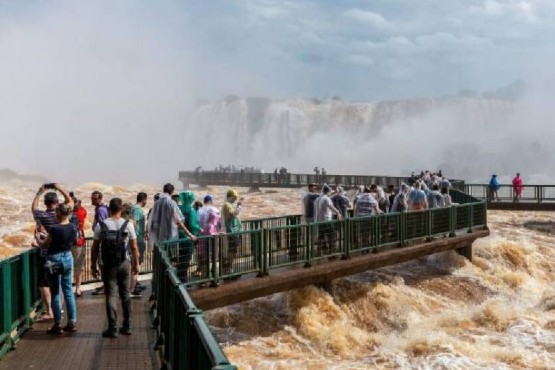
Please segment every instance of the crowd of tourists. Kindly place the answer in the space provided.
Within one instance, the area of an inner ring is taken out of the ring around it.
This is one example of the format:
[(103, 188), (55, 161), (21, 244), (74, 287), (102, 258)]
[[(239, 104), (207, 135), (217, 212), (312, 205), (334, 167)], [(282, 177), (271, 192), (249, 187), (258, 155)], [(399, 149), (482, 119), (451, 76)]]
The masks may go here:
[[(125, 203), (119, 198), (113, 198), (105, 205), (101, 191), (91, 192), (91, 203), (94, 207), (94, 219), (92, 224), (93, 242), (91, 250), (90, 268), (93, 276), (101, 278), (103, 285), (95, 290), (92, 295), (105, 295), (105, 306), (108, 324), (102, 335), (114, 339), (120, 334), (131, 335), (131, 297), (141, 297), (141, 291), (146, 288), (138, 282), (139, 269), (147, 252), (158, 242), (178, 240), (178, 254), (185, 257), (184, 266), (185, 275), (191, 258), (195, 254), (201, 267), (208, 258), (206, 245), (201, 242), (195, 243), (200, 235), (214, 235), (221, 232), (229, 233), (240, 231), (241, 225), (239, 218), (241, 203), (238, 192), (232, 188), (228, 191), (221, 211), (212, 205), (213, 197), (207, 194), (201, 202), (195, 200), (194, 194), (189, 190), (174, 195), (175, 187), (167, 183), (154, 197), (154, 204), (146, 216), (147, 193), (137, 193), (135, 205)], [(38, 191), (32, 203), (32, 212), (36, 225), (34, 246), (39, 248), (38, 282), (45, 309), (42, 320), (54, 322), (46, 333), (56, 335), (77, 330), (77, 311), (75, 299), (82, 296), (81, 277), (85, 259), (85, 236), (84, 227), (87, 213), (81, 201), (59, 184), (44, 184)], [(241, 241), (231, 237), (223, 266), (224, 273), (229, 273)], [(119, 327), (117, 315), (117, 296), (121, 301), (123, 317)], [(67, 309), (67, 323), (62, 328), (62, 295)], [(42, 194), (46, 209), (38, 209)], [(58, 193), (63, 197), (63, 202), (59, 200)]]
[(433, 208), (449, 207), (454, 204), (449, 193), (452, 184), (441, 172), (435, 173), (424, 171), (418, 176), (413, 173), (406, 183), (397, 188), (393, 185), (389, 185), (385, 188), (378, 184), (360, 185), (353, 197), (348, 197), (343, 187), (337, 185), (334, 191), (326, 183), (321, 187), (321, 192), (316, 192), (317, 184), (313, 183), (308, 185), (308, 192), (304, 197), (302, 202), (303, 216), (307, 223), (331, 220), (335, 218), (340, 220), (347, 217), (347, 211), (352, 205), (354, 218), (392, 212), (418, 211)]

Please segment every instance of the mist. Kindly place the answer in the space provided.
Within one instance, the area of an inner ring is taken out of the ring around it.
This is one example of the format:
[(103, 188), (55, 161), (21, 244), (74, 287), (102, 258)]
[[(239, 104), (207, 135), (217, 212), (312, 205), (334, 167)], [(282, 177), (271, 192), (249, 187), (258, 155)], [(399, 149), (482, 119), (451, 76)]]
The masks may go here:
[[(442, 4), (418, 24), (408, 2), (400, 14), (383, 2), (371, 9), (355, 10), (361, 3), (354, 0), (341, 5), (332, 2), (222, 1), (171, 1), (160, 3), (127, 0), (84, 2), (0, 2), (0, 167), (42, 175), (55, 182), (158, 183), (176, 180), (178, 170), (231, 164), (260, 167), (268, 172), (283, 166), (294, 172), (310, 172), (314, 166), (325, 167), (329, 173), (401, 175), (420, 169), (439, 169), (470, 181), (486, 181), (494, 171), (505, 182), (521, 171), (527, 183), (553, 180), (555, 165), (551, 165), (554, 109), (549, 97), (553, 95), (554, 78), (549, 62), (554, 53), (548, 36), (552, 26), (539, 17), (555, 14), (555, 7), (541, 1), (527, 9), (502, 5), (493, 14), (485, 7)], [(527, 84), (517, 100), (482, 94), (521, 79)], [(503, 34), (491, 17), (498, 17), (519, 29), (520, 33)], [(471, 97), (455, 97), (460, 90), (475, 90)], [(522, 19), (515, 11), (536, 12)], [(344, 102), (329, 98), (337, 94)]]

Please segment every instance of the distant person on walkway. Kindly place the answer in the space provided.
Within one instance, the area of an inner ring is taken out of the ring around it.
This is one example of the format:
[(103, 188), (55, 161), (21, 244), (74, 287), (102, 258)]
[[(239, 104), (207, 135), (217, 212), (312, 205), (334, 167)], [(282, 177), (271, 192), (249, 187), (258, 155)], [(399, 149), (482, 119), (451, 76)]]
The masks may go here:
[(116, 298), (117, 291), (122, 304), (123, 318), (122, 326), (118, 329), (120, 334), (131, 335), (131, 305), (129, 289), (132, 274), (138, 274), (139, 264), (139, 253), (137, 245), (137, 237), (133, 223), (122, 218), (123, 204), (121, 198), (112, 198), (109, 203), (110, 217), (98, 223), (94, 232), (94, 241), (91, 252), (91, 270), (94, 276), (98, 276), (97, 260), (100, 268), (106, 294), (105, 303), (108, 322), (108, 328), (102, 333), (102, 337), (116, 338), (118, 334)]
[(84, 231), (84, 226), (87, 215), (86, 209), (82, 206), (82, 202), (73, 195), (72, 199), (74, 203), (73, 211), (73, 215), (77, 222), (78, 236), (77, 241), (71, 250), (73, 257), (74, 278), (75, 286), (75, 297), (82, 297), (81, 287), (82, 279), (82, 270), (84, 266), (86, 252), (85, 248), (86, 241)]
[[(38, 190), (32, 204), (32, 212), (36, 225), (36, 234), (37, 242), (42, 241), (46, 238), (47, 234), (52, 226), (59, 223), (56, 214), (56, 209), (59, 203), (58, 196), (55, 191), (60, 191), (64, 198), (64, 203), (73, 207), (73, 203), (67, 191), (61, 185), (52, 183), (43, 185)], [(38, 260), (38, 285), (44, 305), (47, 313), (41, 317), (45, 320), (50, 320), (54, 317), (51, 307), (51, 294), (44, 266), (46, 262), (47, 250), (41, 247)], [(41, 195), (45, 193), (44, 202), (46, 210), (39, 210), (38, 206)], [(51, 192), (45, 192), (50, 190), (55, 190)]]
[[(241, 201), (238, 201), (239, 193), (234, 189), (229, 189), (226, 195), (226, 200), (223, 205), (221, 213), (223, 220), (223, 224), (222, 226), (226, 233), (236, 233), (242, 230), (241, 222), (238, 216), (239, 216), (242, 206)], [(233, 272), (233, 263), (236, 258), (241, 242), (241, 235), (233, 235), (228, 238), (227, 251), (223, 250), (223, 274), (229, 274)]]
[[(78, 234), (77, 228), (68, 220), (72, 212), (73, 204), (61, 204), (56, 209), (56, 216), (59, 223), (50, 226), (49, 233), (42, 245), (47, 247), (47, 260), (51, 262), (53, 270), (55, 267), (58, 271), (50, 275), (51, 280), (50, 287), (52, 298), (51, 304), (54, 315), (54, 325), (47, 330), (47, 334), (61, 335), (63, 331), (70, 332), (76, 332), (77, 312), (74, 295), (72, 289), (73, 267), (73, 258), (71, 250), (77, 240)], [(60, 291), (60, 286), (63, 293), (67, 311), (68, 317), (66, 326), (61, 327), (62, 315)]]
[(515, 202), (519, 202), (522, 196), (523, 186), (523, 181), (521, 177), (520, 178), (520, 173), (517, 173), (515, 177), (512, 181), (513, 189), (513, 201)]
[(488, 196), (488, 200), (491, 201), (495, 201), (493, 200), (499, 201), (498, 195), (498, 191), (500, 187), (496, 174), (493, 174), (488, 185), (488, 191), (489, 189)]

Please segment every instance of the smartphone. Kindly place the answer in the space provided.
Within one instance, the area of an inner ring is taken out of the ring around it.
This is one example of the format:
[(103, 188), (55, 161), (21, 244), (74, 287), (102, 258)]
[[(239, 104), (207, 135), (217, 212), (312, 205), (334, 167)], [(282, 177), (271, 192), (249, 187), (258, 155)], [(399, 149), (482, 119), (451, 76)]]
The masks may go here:
[(55, 189), (55, 183), (46, 183), (45, 185), (44, 183), (44, 188), (47, 189)]

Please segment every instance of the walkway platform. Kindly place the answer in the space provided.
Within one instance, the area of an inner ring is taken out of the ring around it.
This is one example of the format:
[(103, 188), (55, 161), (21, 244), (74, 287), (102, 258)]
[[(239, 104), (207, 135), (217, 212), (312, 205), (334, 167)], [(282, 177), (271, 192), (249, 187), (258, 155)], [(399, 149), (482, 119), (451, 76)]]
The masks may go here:
[[(15, 349), (8, 353), (0, 362), (0, 369), (4, 370), (29, 369), (77, 369), (81, 370), (114, 369), (122, 370), (127, 369), (161, 369), (156, 353), (153, 349), (155, 341), (155, 332), (151, 327), (148, 298), (150, 294), (148, 290), (143, 293), (143, 298), (132, 298), (132, 326), (133, 334), (129, 336), (121, 335), (116, 339), (102, 337), (101, 332), (107, 327), (107, 322), (104, 303), (105, 296), (92, 296), (90, 291), (84, 291), (83, 296), (77, 299), (78, 309), (78, 331), (74, 333), (65, 333), (59, 336), (53, 336), (45, 333), (53, 322), (42, 323), (36, 322), (32, 330), (25, 333), (17, 344)], [(150, 288), (150, 280), (145, 284)], [(122, 318), (120, 310), (117, 318)]]

